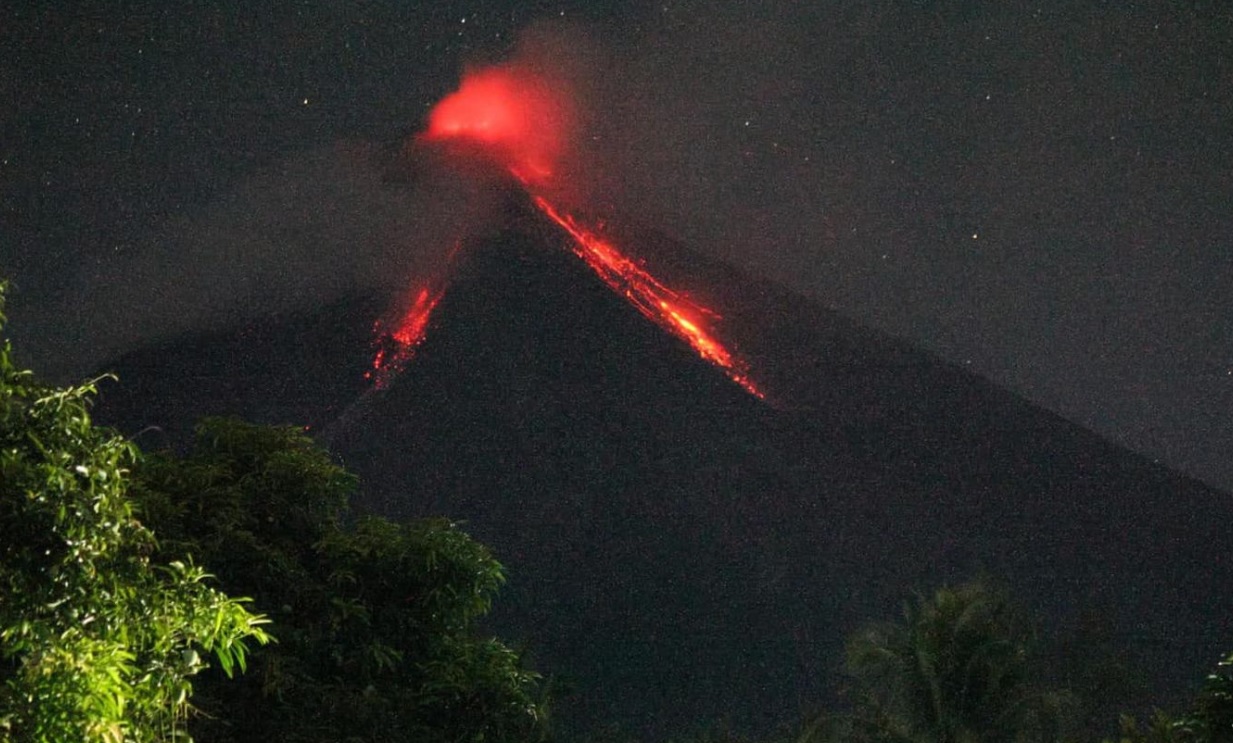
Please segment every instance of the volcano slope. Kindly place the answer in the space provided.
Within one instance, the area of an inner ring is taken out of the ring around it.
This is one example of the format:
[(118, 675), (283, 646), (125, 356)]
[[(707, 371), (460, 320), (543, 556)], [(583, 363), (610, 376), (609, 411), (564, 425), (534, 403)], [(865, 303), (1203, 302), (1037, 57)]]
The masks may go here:
[(687, 266), (728, 310), (730, 326), (773, 404), (757, 400), (628, 306), (567, 252), (556, 229), (526, 215), (469, 249), (414, 359), (385, 391), (365, 394), (371, 327), (386, 303), (361, 297), (299, 316), (264, 318), (232, 330), (182, 338), (126, 355), (111, 365), (122, 381), (105, 389), (97, 415), (150, 445), (179, 440), (202, 414), (229, 413), (260, 421), (309, 425), (364, 482), (356, 509), (397, 517), (447, 514), (492, 548), (511, 574), (492, 621), (502, 636), (523, 639), (540, 669), (563, 680), (560, 714), (568, 730), (613, 725), (657, 737), (725, 718), (736, 729), (763, 730), (831, 701), (845, 635), (869, 621), (894, 618), (909, 593), (985, 572), (1004, 580), (1053, 637), (1097, 616), (1108, 645), (1151, 676), (1143, 683), (1082, 688), (1109, 712), (1168, 702), (1186, 692), (1233, 643), (1233, 566), (1230, 560), (1230, 498), (1134, 455), (975, 376), (768, 285), (701, 261), (653, 234), (639, 238), (668, 265)]

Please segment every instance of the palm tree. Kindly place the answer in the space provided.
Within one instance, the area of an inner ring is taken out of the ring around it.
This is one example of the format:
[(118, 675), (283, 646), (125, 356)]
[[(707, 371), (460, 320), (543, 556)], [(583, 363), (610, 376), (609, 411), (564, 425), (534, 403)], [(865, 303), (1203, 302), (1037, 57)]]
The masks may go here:
[(1029, 652), (1033, 644), (1033, 633), (1005, 592), (978, 581), (951, 588), (943, 587), (927, 600), (921, 597), (905, 607), (904, 622), (871, 626), (857, 633), (848, 643), (847, 666), (856, 686), (858, 710), (846, 727), (848, 740), (906, 743), (1028, 743), (1059, 740), (1067, 699), (1064, 694), (1039, 691), (1033, 684)]
[(1228, 743), (1233, 740), (1233, 652), (1218, 662), (1216, 670), (1207, 676), (1196, 701), (1189, 712), (1177, 720), (1172, 727), (1178, 734), (1178, 740), (1197, 743)]

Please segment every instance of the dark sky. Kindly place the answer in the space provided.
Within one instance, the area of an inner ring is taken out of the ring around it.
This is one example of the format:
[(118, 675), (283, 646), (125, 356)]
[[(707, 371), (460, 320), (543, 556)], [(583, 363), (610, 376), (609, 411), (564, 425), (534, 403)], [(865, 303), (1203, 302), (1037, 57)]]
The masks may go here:
[(1233, 7), (1226, 2), (619, 2), (110, 2), (9, 3), (0, 21), (0, 272), (17, 282), (10, 309), (19, 350), (52, 376), (83, 374), (107, 355), (144, 340), (261, 311), (319, 304), (338, 294), (422, 271), (442, 242), (485, 209), (464, 184), (440, 179), (394, 189), (381, 179), (383, 163), (421, 124), (429, 106), (456, 85), (461, 65), (501, 59), (527, 30), (584, 92), (589, 114), (583, 139), (593, 199), (685, 239), (692, 246), (791, 286), (863, 322), (905, 336), (1078, 422), (1224, 488), (1233, 489), (1233, 85)]

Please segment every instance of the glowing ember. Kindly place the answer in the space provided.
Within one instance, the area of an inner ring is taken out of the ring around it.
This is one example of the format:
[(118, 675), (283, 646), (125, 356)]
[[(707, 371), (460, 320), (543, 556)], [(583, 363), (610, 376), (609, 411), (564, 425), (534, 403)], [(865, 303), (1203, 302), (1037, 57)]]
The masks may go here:
[(704, 359), (720, 368), (735, 382), (759, 399), (764, 399), (764, 395), (750, 378), (746, 364), (726, 347), (707, 326), (707, 318), (718, 319), (718, 315), (661, 283), (641, 266), (625, 256), (610, 242), (582, 226), (572, 216), (562, 213), (543, 197), (535, 195), (533, 201), (540, 211), (561, 227), (573, 238), (574, 252), (614, 291), (623, 296), (645, 316), (663, 328), (684, 340)]
[(409, 308), (398, 320), (392, 329), (388, 330), (380, 319), (374, 326), (378, 348), (372, 362), (372, 369), (364, 376), (372, 380), (376, 389), (384, 389), (411, 359), (426, 335), (431, 314), (443, 295), (443, 289), (422, 288)]

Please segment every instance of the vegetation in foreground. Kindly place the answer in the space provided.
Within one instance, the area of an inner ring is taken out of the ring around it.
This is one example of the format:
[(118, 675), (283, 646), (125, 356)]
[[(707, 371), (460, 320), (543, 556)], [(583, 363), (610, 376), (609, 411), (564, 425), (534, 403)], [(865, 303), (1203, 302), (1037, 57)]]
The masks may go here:
[(189, 741), (539, 741), (548, 735), (540, 681), (504, 643), (479, 635), (474, 626), (503, 580), (502, 568), (485, 549), (446, 520), (397, 524), (372, 517), (347, 525), (343, 514), (354, 480), (299, 430), (218, 420), (202, 423), (195, 448), (186, 456), (142, 455), (131, 443), (92, 423), (88, 409), (94, 386), (53, 389), (13, 365), (8, 344), (0, 346), (0, 741), (21, 743)]
[(202, 711), (188, 727), (197, 741), (309, 742), (318, 741), (476, 741), (529, 743), (547, 738), (547, 709), (538, 675), (526, 669), (519, 656), (498, 640), (479, 635), (474, 627), (504, 580), (502, 568), (486, 549), (445, 519), (400, 524), (370, 516), (348, 525), (343, 518), (355, 480), (300, 430), (216, 419), (201, 423), (193, 449), (183, 458), (165, 454), (146, 458), (136, 470), (134, 496), (170, 554), (193, 557), (208, 565), (226, 589), (253, 596), (256, 607), (269, 615), (278, 641), (254, 655), (249, 672), (236, 680), (214, 672), (203, 673), (194, 702)]
[[(1038, 641), (1027, 618), (1006, 589), (980, 580), (955, 587), (944, 587), (907, 605), (901, 622), (872, 625), (854, 635), (848, 642), (847, 670), (853, 686), (852, 708), (844, 714), (823, 716), (804, 726), (794, 738), (799, 743), (1034, 743), (1085, 740), (1078, 730), (1082, 701), (1072, 690), (1049, 687)], [(1144, 725), (1124, 716), (1119, 735), (1107, 743), (1233, 743), (1233, 658), (1232, 654), (1221, 662), (1190, 709), (1175, 718), (1159, 711)]]
[[(212, 660), (228, 675), (245, 666), (248, 642), (265, 643), (264, 618), (212, 586), (205, 571), (190, 559), (163, 560), (152, 532), (136, 517), (128, 492), (129, 472), (139, 454), (126, 440), (92, 425), (87, 408), (93, 386), (58, 389), (40, 384), (30, 373), (14, 368), (7, 343), (0, 345), (0, 738), (23, 741), (149, 741), (177, 739), (184, 731), (194, 679)], [(0, 284), (0, 313), (3, 309), (3, 288)]]
[[(0, 741), (62, 741), (388, 741), (533, 743), (551, 738), (544, 687), (515, 652), (475, 630), (503, 580), (502, 568), (485, 549), (444, 519), (398, 524), (374, 517), (348, 522), (345, 507), (356, 482), (299, 430), (225, 420), (205, 420), (189, 453), (142, 456), (132, 444), (92, 424), (88, 412), (93, 385), (56, 389), (15, 368), (7, 345), (0, 346)], [(871, 625), (849, 639), (847, 659), (852, 688), (847, 711), (818, 716), (773, 739), (777, 743), (1014, 743), (1074, 740), (1075, 696), (1043, 683), (1034, 633), (1005, 590), (980, 581), (943, 589), (909, 604), (901, 621)], [(1188, 711), (1141, 721), (1125, 718), (1111, 743), (1233, 743), (1233, 653), (1219, 664)], [(747, 739), (722, 732), (695, 738), (698, 743), (736, 743)]]

